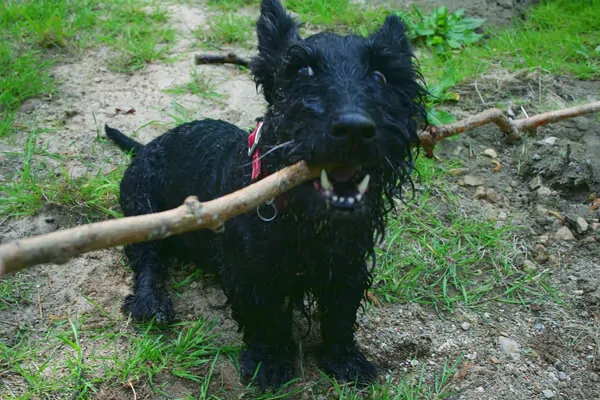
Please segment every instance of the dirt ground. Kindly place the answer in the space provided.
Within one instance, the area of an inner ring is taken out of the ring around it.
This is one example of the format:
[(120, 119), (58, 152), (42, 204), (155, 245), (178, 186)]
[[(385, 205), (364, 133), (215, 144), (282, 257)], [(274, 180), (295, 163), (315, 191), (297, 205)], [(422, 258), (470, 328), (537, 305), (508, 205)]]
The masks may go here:
[[(360, 317), (359, 344), (382, 368), (382, 379), (398, 380), (403, 374), (425, 372), (425, 379), (430, 379), (446, 359), (461, 361), (453, 383), (452, 399), (600, 399), (600, 234), (600, 210), (591, 206), (600, 195), (600, 122), (596, 116), (587, 116), (544, 127), (516, 144), (507, 144), (496, 126), (483, 127), (441, 144), (436, 153), (440, 159), (459, 159), (467, 169), (463, 175), (451, 177), (465, 209), (472, 215), (502, 223), (506, 220), (527, 229), (515, 240), (526, 261), (523, 267), (550, 274), (552, 284), (559, 289), (564, 304), (546, 303), (527, 307), (493, 302), (482, 314), (467, 309), (440, 315), (433, 309), (415, 304), (393, 304), (369, 308)], [(143, 71), (130, 75), (112, 72), (105, 66), (111, 52), (105, 48), (87, 52), (54, 70), (60, 91), (51, 99), (32, 99), (22, 107), (20, 118), (58, 129), (55, 133), (40, 134), (40, 146), (64, 155), (85, 154), (86, 160), (69, 163), (71, 176), (81, 176), (91, 168), (109, 171), (116, 166), (109, 161), (125, 159), (115, 146), (96, 140), (104, 122), (131, 133), (144, 143), (164, 132), (165, 125), (172, 124), (173, 96), (162, 91), (187, 82), (194, 67), (213, 79), (223, 97), (212, 101), (192, 95), (178, 95), (176, 101), (197, 117), (221, 118), (248, 129), (263, 112), (264, 102), (249, 75), (228, 66), (193, 66), (193, 55), (198, 52), (190, 32), (205, 21), (209, 11), (201, 6), (184, 4), (166, 6), (182, 38), (174, 50), (175, 62), (151, 64)], [(0, 312), (0, 335), (10, 339), (23, 324), (43, 333), (50, 318), (90, 314), (87, 322), (102, 325), (102, 317), (84, 295), (92, 299), (110, 315), (119, 316), (121, 301), (130, 290), (131, 274), (121, 266), (122, 249), (95, 251), (76, 258), (61, 266), (45, 265), (26, 270), (25, 280), (36, 282), (36, 301)], [(497, 72), (459, 86), (460, 103), (445, 108), (460, 118), (502, 103), (509, 105), (517, 118), (582, 102), (600, 100), (600, 82), (582, 82), (563, 77), (550, 77), (535, 69), (517, 73)], [(213, 283), (194, 283), (184, 298), (174, 298), (176, 312), (182, 320), (200, 316), (218, 319), (217, 329), (224, 344), (241, 344), (228, 310), (216, 308), (225, 298)], [(61, 209), (48, 209), (34, 217), (0, 222), (0, 241), (45, 233), (86, 221), (82, 217), (65, 214)], [(495, 16), (494, 23), (504, 23), (518, 15), (509, 0), (468, 2), (468, 10), (476, 15)], [(218, 365), (214, 377), (233, 388), (241, 388), (234, 365), (224, 361)], [(165, 390), (175, 397), (196, 392), (190, 381), (173, 380)], [(15, 140), (6, 146), (21, 150), (27, 133), (17, 131)], [(310, 358), (305, 368), (308, 380), (319, 377)], [(0, 176), (16, 167), (6, 159), (0, 159)], [(97, 392), (97, 399), (120, 398), (119, 393)], [(115, 109), (136, 109), (132, 114), (115, 113)], [(501, 164), (500, 171), (494, 172), (493, 158)], [(252, 54), (249, 50), (235, 49), (245, 57)], [(491, 148), (496, 156), (491, 158), (483, 152)], [(313, 398), (313, 393), (307, 392), (300, 398)], [(148, 125), (149, 120), (164, 123)]]

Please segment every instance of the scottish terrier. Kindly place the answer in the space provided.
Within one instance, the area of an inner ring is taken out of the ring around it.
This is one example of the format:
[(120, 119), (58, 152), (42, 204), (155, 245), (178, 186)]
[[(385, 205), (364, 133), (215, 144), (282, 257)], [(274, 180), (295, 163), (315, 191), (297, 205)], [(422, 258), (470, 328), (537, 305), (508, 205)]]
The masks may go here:
[(252, 135), (227, 122), (207, 119), (178, 126), (143, 146), (114, 129), (106, 127), (106, 135), (122, 148), (135, 154), (121, 182), (121, 206), (126, 217), (177, 208), (187, 196), (194, 195), (205, 202), (237, 190), (300, 159), (323, 168), (320, 177), (297, 187), (251, 212), (227, 221), (222, 232), (202, 230), (162, 240), (126, 246), (126, 254), (135, 273), (133, 294), (127, 297), (123, 309), (138, 319), (173, 320), (174, 312), (167, 288), (167, 258), (173, 256), (217, 271), (233, 315), (243, 333), (244, 348), (240, 360), (242, 379), (253, 380), (262, 388), (277, 387), (292, 378), (296, 348), (292, 335), (292, 316), (296, 304), (313, 304), (319, 319), (322, 344), (319, 353), (320, 368), (339, 379), (367, 384), (375, 379), (378, 368), (361, 353), (355, 340), (357, 310), (371, 282), (375, 242), (384, 235), (385, 219), (413, 168), (414, 149), (418, 144), (417, 128), (424, 116), (422, 80), (415, 66), (403, 22), (395, 16), (388, 16), (383, 25), (368, 37), (323, 32), (301, 39), (296, 24), (277, 0), (263, 0), (257, 25), (258, 55), (252, 59), (250, 69), (268, 104), (264, 117)]

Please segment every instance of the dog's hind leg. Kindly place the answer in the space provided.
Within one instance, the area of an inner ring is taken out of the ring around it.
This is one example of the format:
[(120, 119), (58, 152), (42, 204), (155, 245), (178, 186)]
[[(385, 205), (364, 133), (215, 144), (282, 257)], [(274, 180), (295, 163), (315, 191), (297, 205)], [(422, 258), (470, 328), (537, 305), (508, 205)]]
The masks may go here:
[(377, 367), (365, 358), (356, 345), (354, 335), (356, 324), (356, 314), (366, 290), (369, 286), (369, 274), (366, 264), (357, 261), (357, 265), (337, 265), (331, 268), (331, 277), (327, 280), (323, 279), (319, 290), (315, 291), (319, 308), (321, 331), (323, 342), (323, 346), (320, 363), (324, 371), (342, 381), (357, 381), (361, 386), (373, 381), (377, 374)]

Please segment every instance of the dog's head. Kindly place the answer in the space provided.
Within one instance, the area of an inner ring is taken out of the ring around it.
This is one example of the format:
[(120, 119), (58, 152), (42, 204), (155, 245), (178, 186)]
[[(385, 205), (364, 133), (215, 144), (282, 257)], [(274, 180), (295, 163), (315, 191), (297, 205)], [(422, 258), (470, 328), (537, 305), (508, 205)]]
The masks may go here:
[(420, 76), (413, 65), (413, 57), (403, 23), (397, 16), (389, 16), (380, 28), (366, 38), (354, 35), (342, 36), (331, 33), (321, 33), (302, 39), (294, 21), (286, 12), (278, 0), (263, 0), (257, 27), (259, 52), (250, 65), (257, 84), (261, 86), (268, 105), (265, 121), (262, 146), (266, 152), (265, 164), (274, 169), (303, 160), (323, 168), (321, 177), (296, 188), (291, 195), (296, 203), (301, 203), (307, 214), (319, 217), (326, 215), (339, 216), (380, 215), (385, 207), (382, 194), (391, 200), (412, 171), (412, 148), (419, 143), (417, 129), (424, 116), (422, 101), (424, 91), (420, 83)]

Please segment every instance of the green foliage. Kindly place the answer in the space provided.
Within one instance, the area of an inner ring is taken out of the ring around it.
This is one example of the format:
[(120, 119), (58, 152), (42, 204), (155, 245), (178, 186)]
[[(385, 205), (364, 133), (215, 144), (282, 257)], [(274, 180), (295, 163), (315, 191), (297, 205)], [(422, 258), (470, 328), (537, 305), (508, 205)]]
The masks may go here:
[(195, 36), (204, 41), (210, 46), (231, 45), (235, 44), (249, 47), (251, 38), (254, 31), (254, 20), (249, 17), (240, 16), (230, 13), (225, 13), (209, 19), (208, 27), (200, 27), (194, 32)]
[(459, 100), (459, 97), (458, 93), (449, 90), (457, 84), (456, 71), (451, 67), (447, 67), (442, 74), (438, 82), (428, 84), (427, 87), (428, 93), (426, 106), (427, 108), (427, 117), (428, 123), (436, 126), (448, 124), (453, 122), (457, 119), (447, 112), (436, 107), (436, 106), (450, 101), (455, 102)]
[(409, 38), (418, 43), (423, 43), (435, 52), (441, 54), (446, 54), (453, 50), (457, 50), (474, 43), (480, 40), (484, 36), (475, 32), (475, 30), (481, 27), (485, 20), (481, 19), (466, 17), (464, 9), (460, 9), (451, 14), (446, 7), (442, 6), (435, 9), (429, 15), (425, 15), (416, 7), (414, 7), (415, 17), (410, 17), (406, 18), (406, 14), (400, 12), (400, 16), (404, 17), (409, 27)]

